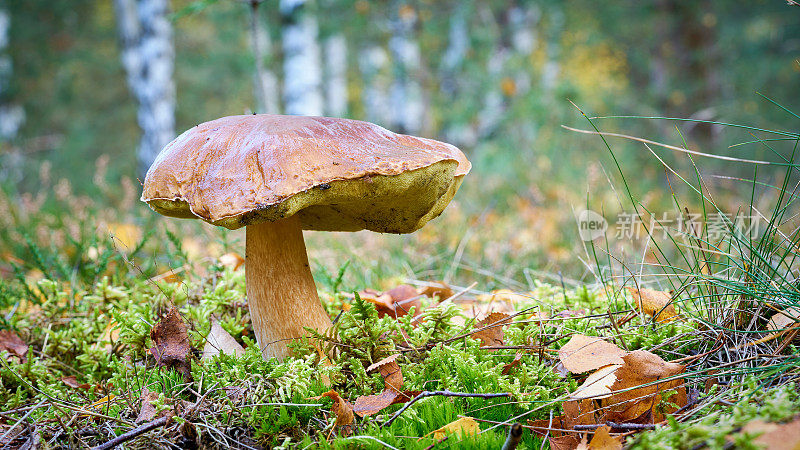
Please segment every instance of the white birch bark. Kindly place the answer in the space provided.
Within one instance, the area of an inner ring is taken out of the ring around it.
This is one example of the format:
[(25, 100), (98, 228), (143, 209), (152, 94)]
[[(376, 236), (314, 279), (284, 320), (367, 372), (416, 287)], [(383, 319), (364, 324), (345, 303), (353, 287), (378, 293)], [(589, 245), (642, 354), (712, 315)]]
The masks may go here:
[(171, 24), (167, 17), (169, 10), (168, 0), (114, 0), (122, 49), (122, 62), (127, 74), (129, 88), (139, 104), (137, 117), (142, 134), (138, 150), (139, 173), (143, 175), (162, 148), (174, 138), (175, 118), (175, 91), (173, 79), (174, 57)]
[(421, 128), (425, 111), (421, 86), (419, 82), (421, 63), (419, 46), (415, 38), (414, 28), (417, 20), (416, 12), (404, 2), (393, 2), (395, 14), (390, 25), (392, 32), (389, 42), (389, 48), (393, 59), (394, 79), (391, 89), (390, 98), (393, 130), (402, 133), (417, 134)]
[(334, 34), (326, 39), (324, 45), (326, 85), (325, 91), (326, 97), (326, 115), (333, 117), (342, 117), (347, 116), (347, 44), (345, 39), (342, 34)]
[(9, 87), (13, 70), (12, 60), (7, 51), (10, 35), (11, 18), (8, 12), (4, 9), (0, 9), (0, 141), (4, 140), (9, 141), (14, 139), (25, 120), (25, 112), (21, 105), (11, 103), (9, 100)]
[(389, 59), (386, 51), (381, 46), (373, 45), (366, 48), (359, 53), (359, 67), (364, 85), (363, 90), (363, 101), (365, 110), (366, 120), (384, 126), (390, 126), (390, 105), (387, 93), (389, 84), (387, 75)]
[(254, 84), (254, 92), (256, 100), (256, 112), (276, 114), (280, 112), (278, 80), (274, 72), (266, 67), (266, 62), (272, 58), (272, 43), (268, 32), (264, 28), (261, 18), (258, 13), (258, 8), (263, 0), (251, 0), (250, 7), (251, 21), (250, 25), (251, 43), (255, 63)]
[(285, 110), (287, 114), (298, 115), (318, 116), (323, 114), (323, 99), (321, 91), (321, 84), (322, 74), (318, 41), (318, 24), (316, 19), (307, 9), (309, 3), (305, 0), (280, 0), (280, 10), (283, 22), (282, 35), (282, 42), (284, 58), (284, 96)]

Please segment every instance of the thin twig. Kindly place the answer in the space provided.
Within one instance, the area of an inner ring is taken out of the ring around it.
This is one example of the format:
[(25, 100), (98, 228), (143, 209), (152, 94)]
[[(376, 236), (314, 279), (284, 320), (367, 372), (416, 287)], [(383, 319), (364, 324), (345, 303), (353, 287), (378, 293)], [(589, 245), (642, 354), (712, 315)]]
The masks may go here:
[(620, 429), (637, 430), (644, 430), (653, 429), (657, 426), (653, 424), (621, 423), (608, 421), (600, 424), (587, 424), (583, 425), (579, 424), (573, 426), (574, 430), (593, 430), (601, 427), (606, 425), (612, 428)]
[(132, 430), (93, 448), (93, 450), (107, 450), (115, 447), (125, 442), (135, 438), (155, 428), (166, 425), (171, 417), (165, 416), (146, 423)]

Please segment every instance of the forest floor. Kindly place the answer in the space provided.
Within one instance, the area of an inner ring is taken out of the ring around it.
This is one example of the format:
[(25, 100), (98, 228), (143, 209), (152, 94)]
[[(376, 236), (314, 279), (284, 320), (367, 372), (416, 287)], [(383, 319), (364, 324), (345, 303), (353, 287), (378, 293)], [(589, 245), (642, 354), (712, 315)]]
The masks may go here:
[[(745, 274), (764, 275), (757, 263), (740, 277), (695, 266), (702, 279), (674, 290), (649, 289), (646, 279), (623, 282), (611, 277), (602, 282), (543, 281), (526, 271), (527, 284), (459, 261), (468, 245), (489, 249), (493, 245), (478, 233), (475, 242), (443, 232), (414, 237), (419, 247), (412, 253), (404, 240), (379, 243), (361, 235), (310, 236), (320, 296), (336, 326), (329, 332), (293, 345), (293, 356), (282, 362), (264, 361), (254, 339), (246, 302), (241, 243), (231, 236), (183, 222), (176, 226), (153, 225), (153, 214), (125, 199), (113, 210), (100, 208), (89, 199), (56, 190), (52, 198), (3, 197), (11, 218), (4, 228), (0, 288), (3, 329), (0, 334), (0, 444), (13, 448), (107, 448), (122, 443), (128, 448), (501, 448), (570, 448), (752, 448), (800, 442), (797, 329), (791, 289), (774, 282), (760, 284)], [(342, 250), (360, 240), (350, 254)], [(446, 216), (428, 227), (441, 227)]]

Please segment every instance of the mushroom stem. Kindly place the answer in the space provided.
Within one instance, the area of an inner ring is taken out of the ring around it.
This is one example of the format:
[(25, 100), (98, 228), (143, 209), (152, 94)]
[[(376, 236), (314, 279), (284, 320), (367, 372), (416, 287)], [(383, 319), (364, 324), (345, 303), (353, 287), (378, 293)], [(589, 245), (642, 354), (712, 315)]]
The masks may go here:
[(246, 289), (252, 324), (256, 338), (265, 359), (276, 358), (282, 360), (289, 354), (287, 343), (306, 334), (303, 326), (323, 331), (331, 326), (331, 320), (320, 303), (308, 261), (300, 220), (296, 215), (274, 222), (265, 222), (247, 226), (246, 231)]

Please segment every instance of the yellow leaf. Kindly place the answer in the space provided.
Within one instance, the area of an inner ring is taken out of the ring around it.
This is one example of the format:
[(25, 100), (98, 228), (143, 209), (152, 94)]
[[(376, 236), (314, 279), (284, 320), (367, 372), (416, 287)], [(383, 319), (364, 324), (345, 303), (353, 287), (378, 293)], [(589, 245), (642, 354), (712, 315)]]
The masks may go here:
[(635, 301), (634, 308), (641, 312), (655, 318), (655, 321), (661, 323), (669, 322), (677, 318), (678, 315), (673, 305), (671, 295), (667, 292), (644, 288), (638, 289), (627, 287)]
[(99, 409), (105, 407), (111, 403), (115, 398), (116, 397), (114, 394), (110, 394), (96, 401), (90, 405), (88, 406), (92, 409)]
[(472, 417), (463, 417), (448, 424), (441, 428), (434, 431), (434, 438), (438, 440), (444, 439), (447, 435), (455, 435), (461, 437), (468, 435), (476, 435), (480, 432), (480, 428), (477, 422)]
[(624, 363), (622, 357), (628, 352), (626, 352), (614, 344), (607, 342), (601, 338), (577, 334), (572, 336), (569, 342), (558, 351), (559, 358), (566, 369), (573, 373), (578, 374), (601, 368), (601, 367), (613, 364), (620, 365)]
[(134, 224), (128, 223), (112, 223), (108, 225), (108, 231), (111, 235), (117, 247), (124, 251), (131, 251), (139, 242), (142, 236), (142, 232), (140, 228)]

